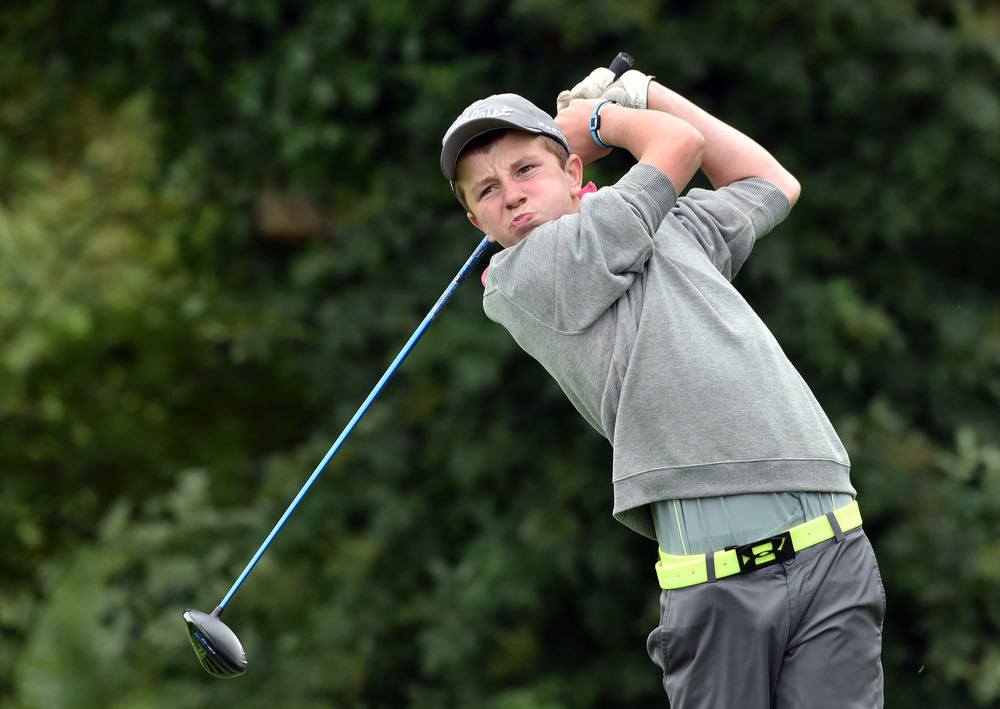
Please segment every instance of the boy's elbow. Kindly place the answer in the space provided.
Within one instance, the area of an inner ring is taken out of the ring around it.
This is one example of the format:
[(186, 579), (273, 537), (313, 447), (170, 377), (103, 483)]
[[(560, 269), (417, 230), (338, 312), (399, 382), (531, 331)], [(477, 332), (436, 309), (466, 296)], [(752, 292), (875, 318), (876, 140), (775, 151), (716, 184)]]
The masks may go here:
[(789, 174), (784, 184), (779, 186), (786, 195), (789, 200), (791, 206), (794, 207), (798, 200), (801, 193), (801, 186), (798, 180), (793, 176)]
[(758, 176), (770, 181), (784, 193), (793, 207), (796, 203), (801, 193), (801, 185), (794, 175), (782, 166), (775, 164), (772, 170), (759, 172)]
[(705, 150), (706, 140), (703, 134), (693, 126), (687, 124), (683, 137), (675, 147), (677, 153), (676, 158), (676, 175), (665, 170), (674, 181), (679, 193), (701, 166)]
[(696, 128), (688, 123), (689, 131), (688, 140), (689, 140), (696, 165), (695, 169), (701, 166), (706, 144), (706, 140), (703, 134)]

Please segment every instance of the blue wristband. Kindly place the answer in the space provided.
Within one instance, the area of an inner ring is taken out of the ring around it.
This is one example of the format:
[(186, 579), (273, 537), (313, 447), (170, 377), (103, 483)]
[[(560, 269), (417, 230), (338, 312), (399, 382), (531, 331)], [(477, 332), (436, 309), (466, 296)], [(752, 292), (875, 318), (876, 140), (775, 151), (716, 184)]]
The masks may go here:
[(599, 137), (600, 121), (599, 111), (604, 104), (609, 103), (618, 104), (613, 100), (607, 99), (597, 104), (591, 116), (589, 125), (590, 131), (595, 142), (600, 148), (611, 148), (611, 146), (603, 142)]

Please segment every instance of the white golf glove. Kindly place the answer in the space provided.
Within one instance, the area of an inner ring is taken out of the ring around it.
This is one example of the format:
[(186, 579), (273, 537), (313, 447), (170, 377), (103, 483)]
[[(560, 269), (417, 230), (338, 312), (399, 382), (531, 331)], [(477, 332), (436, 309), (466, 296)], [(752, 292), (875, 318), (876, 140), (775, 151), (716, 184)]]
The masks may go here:
[(557, 111), (561, 111), (568, 106), (571, 100), (585, 98), (601, 98), (613, 100), (627, 108), (646, 109), (649, 83), (653, 77), (634, 70), (626, 71), (616, 82), (612, 70), (604, 67), (599, 67), (590, 73), (586, 78), (571, 89), (560, 92), (557, 98)]

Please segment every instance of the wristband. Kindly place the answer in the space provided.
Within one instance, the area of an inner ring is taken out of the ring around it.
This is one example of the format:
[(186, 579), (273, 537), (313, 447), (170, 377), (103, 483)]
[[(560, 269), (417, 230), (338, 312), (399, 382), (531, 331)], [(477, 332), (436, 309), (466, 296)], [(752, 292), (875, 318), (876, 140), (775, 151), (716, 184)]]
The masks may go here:
[(596, 105), (594, 110), (590, 119), (589, 128), (594, 141), (600, 148), (610, 148), (613, 147), (603, 142), (599, 137), (600, 121), (599, 111), (604, 104), (609, 103), (617, 104), (616, 100), (606, 99)]

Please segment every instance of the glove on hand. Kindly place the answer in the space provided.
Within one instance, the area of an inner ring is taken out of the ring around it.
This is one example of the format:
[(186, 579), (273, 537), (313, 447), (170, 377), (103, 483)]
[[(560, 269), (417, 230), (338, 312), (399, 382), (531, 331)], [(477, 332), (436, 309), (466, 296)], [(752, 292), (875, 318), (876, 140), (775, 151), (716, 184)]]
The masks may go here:
[(590, 73), (586, 78), (571, 89), (562, 91), (557, 98), (557, 110), (560, 111), (566, 108), (572, 99), (597, 98), (610, 99), (626, 107), (640, 109), (647, 109), (648, 86), (653, 77), (634, 70), (626, 71), (618, 80), (614, 80), (614, 74), (609, 68), (599, 67)]

